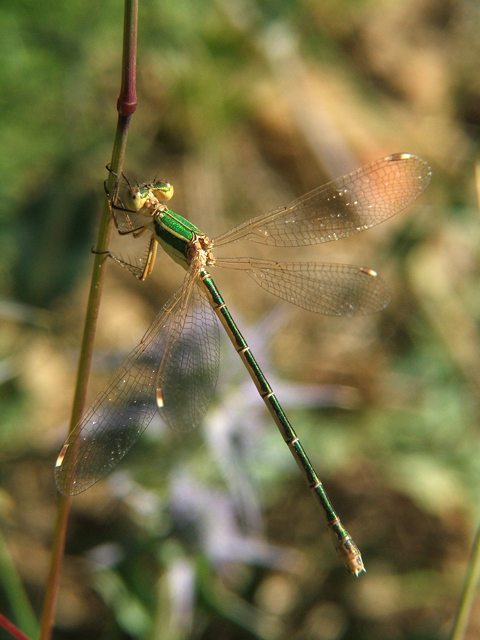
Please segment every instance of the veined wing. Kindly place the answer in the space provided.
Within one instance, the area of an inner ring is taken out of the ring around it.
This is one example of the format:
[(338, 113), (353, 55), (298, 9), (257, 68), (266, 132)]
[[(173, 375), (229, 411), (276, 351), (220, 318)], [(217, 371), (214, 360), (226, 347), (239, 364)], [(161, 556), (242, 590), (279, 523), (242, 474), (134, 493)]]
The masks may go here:
[(140, 231), (148, 227), (148, 226), (151, 221), (151, 216), (144, 213), (140, 213), (124, 208), (123, 203), (119, 200), (115, 206), (110, 202), (110, 208), (117, 231), (122, 235), (130, 234), (136, 232), (138, 236)]
[(156, 400), (159, 414), (173, 430), (187, 431), (198, 425), (208, 409), (218, 379), (220, 348), (220, 340), (217, 318), (205, 294), (196, 284), (192, 290), (182, 327), (173, 327), (174, 337), (170, 342), (161, 363), (156, 380)]
[(391, 298), (388, 287), (373, 270), (359, 266), (346, 264), (306, 262), (280, 262), (261, 260), (250, 258), (238, 258), (234, 259), (216, 259), (216, 266), (243, 270), (267, 291), (302, 308), (327, 315), (338, 316), (354, 316), (375, 313), (387, 307)]
[(114, 468), (135, 443), (151, 421), (156, 410), (172, 428), (183, 430), (196, 427), (206, 411), (216, 384), (219, 362), (219, 335), (217, 322), (212, 308), (195, 283), (199, 272), (193, 266), (187, 274), (183, 285), (165, 305), (148, 330), (141, 342), (124, 361), (113, 378), (65, 442), (56, 463), (55, 478), (59, 491), (65, 495), (74, 495), (87, 489)]
[(252, 219), (213, 240), (216, 247), (243, 239), (274, 246), (298, 246), (327, 242), (340, 239), (377, 225), (410, 205), (427, 187), (431, 178), (431, 169), (425, 161), (415, 155), (403, 153), (389, 156), (369, 164), (354, 172), (330, 182), (293, 201), (290, 205)]

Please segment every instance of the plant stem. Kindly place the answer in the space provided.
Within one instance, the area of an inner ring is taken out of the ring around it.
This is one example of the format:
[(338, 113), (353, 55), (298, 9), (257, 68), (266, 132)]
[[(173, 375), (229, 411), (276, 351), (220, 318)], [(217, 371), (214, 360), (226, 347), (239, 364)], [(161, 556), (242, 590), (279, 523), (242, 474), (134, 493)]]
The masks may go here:
[(450, 638), (450, 640), (463, 640), (468, 624), (475, 597), (480, 575), (480, 528), (478, 528), (471, 555), (464, 587)]
[[(84, 329), (77, 375), (77, 381), (70, 424), (70, 431), (74, 429), (83, 413), (90, 369), (105, 271), (105, 255), (100, 255), (107, 250), (111, 227), (111, 217), (108, 199), (105, 198), (98, 236)], [(117, 103), (118, 119), (110, 166), (113, 172), (120, 176), (122, 170), (131, 116), (136, 108), (136, 60), (138, 0), (125, 0), (125, 12), (123, 42), (122, 81), (120, 93)], [(71, 501), (70, 497), (60, 496), (58, 500), (57, 515), (49, 574), (44, 602), (41, 625), (40, 640), (49, 640), (51, 636), (58, 594), (68, 519)], [(110, 173), (107, 182), (107, 192), (113, 193), (116, 178)]]
[[(9, 554), (7, 544), (3, 536), (0, 531), (0, 582), (1, 582), (12, 613), (12, 617), (15, 621), (25, 632), (29, 637), (33, 638), (37, 636), (38, 632), (38, 625), (35, 614), (16, 568)], [(4, 626), (1, 617), (0, 619), (0, 625)]]
[(18, 640), (30, 640), (30, 638), (26, 635), (19, 629), (13, 623), (0, 613), (0, 626), (10, 633), (12, 636)]
[[(477, 589), (480, 576), (480, 528), (479, 526), (473, 545), (466, 578), (462, 594), (454, 623), (450, 640), (463, 640), (467, 628)], [(480, 162), (475, 163), (475, 176), (478, 206), (480, 212)]]

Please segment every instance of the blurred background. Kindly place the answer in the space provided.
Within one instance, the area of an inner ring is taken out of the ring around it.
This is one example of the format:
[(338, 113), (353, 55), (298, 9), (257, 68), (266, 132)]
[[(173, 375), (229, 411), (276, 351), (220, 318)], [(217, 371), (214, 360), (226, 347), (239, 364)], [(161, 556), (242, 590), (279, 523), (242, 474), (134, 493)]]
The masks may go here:
[[(223, 338), (219, 386), (203, 425), (192, 434), (174, 434), (155, 422), (114, 474), (73, 500), (55, 639), (270, 640), (438, 640), (449, 635), (479, 514), (480, 482), (479, 410), (480, 406), (480, 225), (474, 174), (480, 136), (480, 8), (476, 2), (460, 0), (147, 0), (139, 2), (138, 107), (132, 121), (124, 171), (140, 183), (160, 176), (176, 186), (171, 207), (213, 237), (246, 219), (284, 204), (332, 178), (393, 152), (419, 154), (433, 166), (432, 185), (415, 205), (374, 230), (329, 246), (286, 249), (265, 257), (358, 263), (377, 270), (392, 289), (392, 305), (381, 314), (353, 319), (324, 318), (276, 300), (240, 273), (213, 273), (220, 290), (302, 440), (343, 521), (361, 549), (368, 574), (349, 578), (333, 549), (323, 520), (294, 462), (232, 346)], [(5, 0), (0, 5), (0, 172), (0, 610), (25, 629), (41, 610), (57, 503), (52, 468), (67, 431), (95, 240), (115, 128), (120, 76), (123, 9), (122, 2)], [(143, 285), (113, 263), (108, 266), (89, 395), (91, 402), (182, 280), (182, 269), (161, 255), (152, 276)], [(467, 638), (477, 638), (480, 631), (480, 605), (475, 607)]]

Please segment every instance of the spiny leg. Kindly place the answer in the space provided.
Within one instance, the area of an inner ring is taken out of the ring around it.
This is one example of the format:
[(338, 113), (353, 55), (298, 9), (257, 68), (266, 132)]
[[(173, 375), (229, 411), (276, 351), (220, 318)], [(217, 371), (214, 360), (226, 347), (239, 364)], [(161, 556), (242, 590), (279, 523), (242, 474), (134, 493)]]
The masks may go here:
[[(120, 258), (109, 250), (102, 253), (107, 257), (111, 258), (120, 265), (141, 281), (145, 281), (148, 276), (152, 272), (156, 257), (158, 244), (153, 233), (150, 239), (149, 246), (143, 267), (134, 264)], [(98, 252), (92, 251), (94, 253)]]

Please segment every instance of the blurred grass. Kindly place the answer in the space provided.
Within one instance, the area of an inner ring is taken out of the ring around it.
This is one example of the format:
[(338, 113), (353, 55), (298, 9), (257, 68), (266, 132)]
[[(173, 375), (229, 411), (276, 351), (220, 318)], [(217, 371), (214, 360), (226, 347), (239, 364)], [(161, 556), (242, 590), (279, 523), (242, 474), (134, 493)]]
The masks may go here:
[[(429, 160), (435, 172), (431, 186), (418, 205), (375, 230), (334, 246), (292, 251), (292, 259), (348, 261), (378, 269), (393, 291), (389, 310), (371, 318), (330, 320), (280, 305), (237, 275), (216, 275), (219, 287), (276, 388), (349, 530), (361, 548), (369, 574), (353, 582), (337, 562), (321, 520), (272, 422), (255, 403), (253, 387), (226, 344), (218, 393), (201, 432), (179, 438), (154, 424), (115, 476), (75, 500), (58, 617), (57, 638), (193, 638), (229, 640), (257, 637), (320, 640), (435, 640), (448, 637), (479, 512), (479, 215), (475, 200), (473, 165), (480, 140), (479, 10), (474, 3), (456, 0), (384, 1), (148, 1), (139, 6), (139, 108), (134, 118), (126, 169), (139, 182), (160, 175), (175, 184), (173, 208), (213, 236), (245, 218), (276, 207), (329, 179), (389, 153), (408, 150)], [(90, 252), (114, 124), (119, 75), (122, 12), (118, 3), (3, 2), (0, 6), (0, 159), (1, 415), (0, 518), (10, 552), (37, 612), (43, 592), (54, 513), (53, 461), (66, 432), (87, 287)], [(181, 282), (181, 272), (164, 257), (145, 286), (110, 266), (90, 393), (93, 398), (118, 361), (136, 344), (161, 304)], [(476, 606), (467, 638), (478, 637), (480, 609)], [(3, 582), (0, 605), (3, 613), (12, 614)], [(312, 384), (319, 394), (294, 402)], [(274, 330), (271, 317), (287, 314)]]

